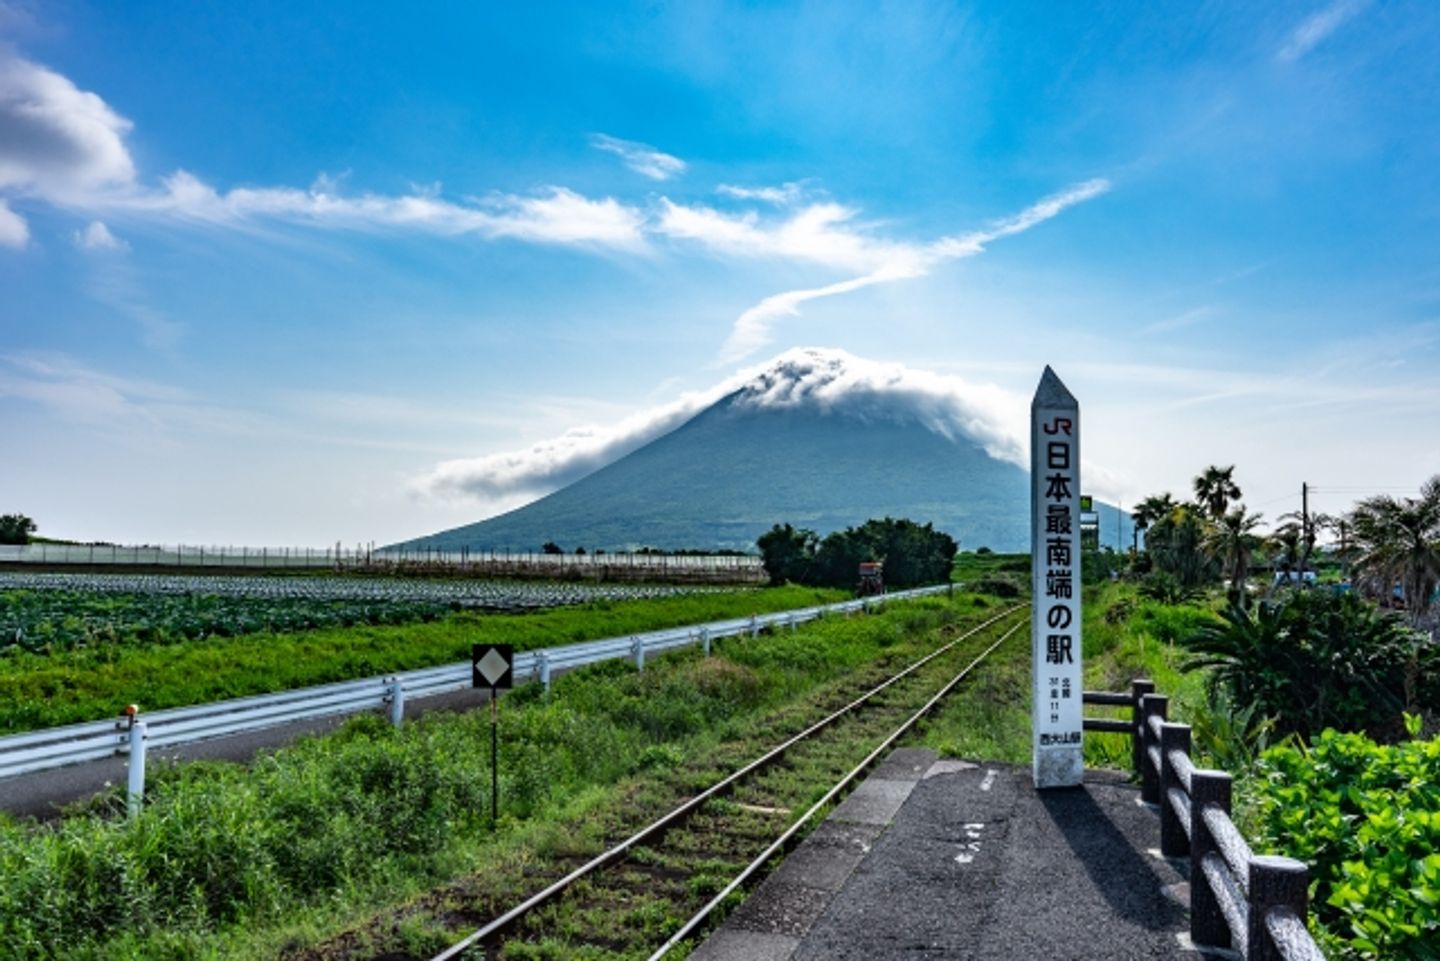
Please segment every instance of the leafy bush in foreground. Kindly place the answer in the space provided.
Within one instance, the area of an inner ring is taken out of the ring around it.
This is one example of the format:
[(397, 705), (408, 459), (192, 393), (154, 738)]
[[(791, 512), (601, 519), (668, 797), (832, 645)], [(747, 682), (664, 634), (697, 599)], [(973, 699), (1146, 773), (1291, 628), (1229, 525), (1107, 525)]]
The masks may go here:
[(1259, 845), (1308, 862), (1312, 871), (1312, 927), (1329, 958), (1431, 961), (1440, 957), (1440, 738), (1381, 746), (1361, 734), (1342, 734), (1327, 729), (1308, 750), (1296, 747), (1274, 747), (1261, 756), (1254, 784), (1258, 793)]

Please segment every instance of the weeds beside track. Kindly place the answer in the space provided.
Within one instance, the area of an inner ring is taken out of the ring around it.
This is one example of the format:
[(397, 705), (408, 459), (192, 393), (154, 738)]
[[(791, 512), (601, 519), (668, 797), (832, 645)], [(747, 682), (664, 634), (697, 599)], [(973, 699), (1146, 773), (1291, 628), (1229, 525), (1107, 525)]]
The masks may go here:
[[(1022, 607), (1014, 607), (985, 621), (861, 695), (588, 861), (439, 954), (432, 961), (482, 957), (490, 961), (550, 958), (657, 958), (701, 928), (733, 892), (811, 823), (812, 819), (1000, 643), (1025, 623), (1009, 624)], [(953, 672), (947, 654), (971, 655), (968, 665), (932, 695), (936, 678)], [(978, 638), (990, 642), (979, 656), (961, 643)], [(560, 859), (579, 860), (583, 851), (560, 851)]]

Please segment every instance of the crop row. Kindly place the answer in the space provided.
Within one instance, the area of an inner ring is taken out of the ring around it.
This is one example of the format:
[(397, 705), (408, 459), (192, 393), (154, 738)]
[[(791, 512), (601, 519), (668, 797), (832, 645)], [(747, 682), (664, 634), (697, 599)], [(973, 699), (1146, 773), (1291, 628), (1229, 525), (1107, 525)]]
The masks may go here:
[(524, 584), (485, 582), (428, 582), (320, 577), (274, 578), (35, 574), (0, 574), (0, 652), (22, 650), (44, 654), (114, 645), (157, 644), (267, 632), (290, 632), (358, 625), (404, 624), (428, 621), (465, 608), (514, 611), (544, 609), (602, 600), (642, 599), (683, 593), (677, 588)]
[(203, 595), (270, 600), (295, 599), (318, 601), (344, 600), (434, 602), (489, 609), (537, 609), (602, 600), (638, 600), (693, 592), (697, 589), (657, 585), (598, 585), (470, 580), (437, 580), (328, 576), (220, 576), (31, 573), (0, 573), (0, 590), (56, 590), (83, 593), (154, 595)]

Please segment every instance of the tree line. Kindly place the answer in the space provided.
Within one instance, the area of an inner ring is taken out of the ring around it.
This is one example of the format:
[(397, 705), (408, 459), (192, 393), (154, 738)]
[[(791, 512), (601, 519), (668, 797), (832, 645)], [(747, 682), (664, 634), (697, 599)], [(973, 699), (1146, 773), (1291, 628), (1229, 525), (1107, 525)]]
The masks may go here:
[(861, 562), (882, 562), (885, 585), (899, 589), (949, 581), (958, 544), (949, 534), (935, 530), (932, 524), (919, 525), (910, 520), (885, 517), (821, 537), (816, 532), (786, 523), (777, 524), (756, 541), (772, 586), (786, 583), (847, 588), (855, 588)]
[(1138, 532), (1143, 532), (1145, 551), (1136, 561), (1172, 578), (1182, 588), (1194, 588), (1223, 578), (1230, 601), (1241, 608), (1248, 606), (1247, 580), (1255, 568), (1268, 565), (1287, 581), (1305, 580), (1323, 534), (1335, 538), (1329, 552), (1347, 567), (1354, 589), (1363, 595), (1389, 603), (1397, 586), (1412, 625), (1418, 625), (1431, 607), (1440, 583), (1440, 474), (1423, 483), (1415, 498), (1380, 494), (1359, 501), (1351, 511), (1334, 515), (1303, 510), (1280, 515), (1278, 524), (1266, 534), (1259, 531), (1263, 516), (1244, 507), (1232, 467), (1210, 467), (1193, 479), (1194, 500), (1180, 502), (1167, 492), (1145, 498), (1131, 513)]

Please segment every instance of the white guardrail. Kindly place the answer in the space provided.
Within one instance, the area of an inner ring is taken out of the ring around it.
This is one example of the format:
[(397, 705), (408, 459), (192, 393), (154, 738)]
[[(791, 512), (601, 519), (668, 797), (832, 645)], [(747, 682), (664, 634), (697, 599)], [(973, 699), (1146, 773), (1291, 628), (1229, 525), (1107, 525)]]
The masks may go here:
[[(405, 700), (442, 694), (472, 687), (472, 667), (469, 661), (390, 675), (145, 713), (142, 719), (125, 717), (0, 737), (0, 779), (162, 747), (175, 746), (297, 722), (387, 708), (392, 723), (402, 723)], [(936, 585), (839, 603), (516, 653), (513, 672), (516, 679), (538, 681), (548, 686), (551, 672), (628, 656), (643, 670), (645, 655), (698, 643), (708, 651), (712, 639), (800, 624), (830, 613), (853, 612), (886, 602), (948, 592), (952, 585)], [(143, 752), (130, 771), (134, 785), (137, 766), (143, 784)]]

